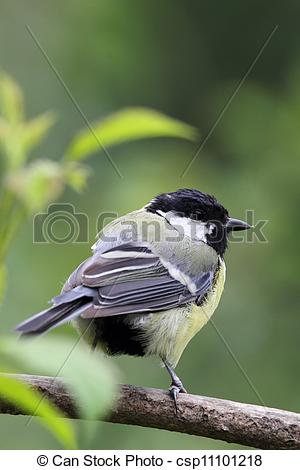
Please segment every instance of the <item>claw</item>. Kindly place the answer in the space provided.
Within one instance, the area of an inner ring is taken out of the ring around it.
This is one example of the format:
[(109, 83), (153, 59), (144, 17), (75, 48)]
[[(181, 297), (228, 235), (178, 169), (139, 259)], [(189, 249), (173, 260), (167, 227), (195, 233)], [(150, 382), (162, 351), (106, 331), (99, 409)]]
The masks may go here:
[(175, 408), (176, 415), (178, 415), (177, 398), (179, 393), (187, 393), (187, 392), (183, 386), (182, 383), (172, 383), (170, 388), (169, 389), (170, 394), (172, 399), (173, 399)]
[(178, 393), (180, 393), (180, 389), (179, 387), (175, 385), (171, 385), (171, 387), (169, 389), (170, 395), (174, 402), (176, 416), (178, 414), (177, 399)]
[(177, 416), (178, 412), (177, 401), (177, 397), (179, 393), (187, 393), (187, 392), (178, 376), (176, 374), (174, 370), (165, 359), (163, 361), (167, 370), (171, 377), (172, 381), (171, 386), (169, 389), (170, 395), (174, 402), (175, 410)]

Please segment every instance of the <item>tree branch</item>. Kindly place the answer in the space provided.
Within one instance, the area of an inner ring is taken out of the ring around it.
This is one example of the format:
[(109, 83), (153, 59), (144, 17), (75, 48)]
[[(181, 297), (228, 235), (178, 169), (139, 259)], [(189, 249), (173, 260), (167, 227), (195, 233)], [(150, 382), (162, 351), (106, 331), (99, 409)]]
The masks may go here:
[[(178, 415), (175, 414), (173, 402), (164, 390), (140, 388), (124, 384), (120, 388), (120, 395), (114, 410), (104, 420), (109, 422), (142, 426), (162, 429), (211, 438), (263, 449), (300, 449), (300, 414), (287, 411), (225, 400), (185, 394), (181, 394), (178, 398)], [(62, 380), (49, 377), (22, 375), (15, 376), (44, 395), (60, 408), (67, 417), (78, 418), (78, 413), (73, 397), (64, 386)], [(1, 399), (0, 404), (0, 413), (17, 414), (25, 414), (21, 410)]]

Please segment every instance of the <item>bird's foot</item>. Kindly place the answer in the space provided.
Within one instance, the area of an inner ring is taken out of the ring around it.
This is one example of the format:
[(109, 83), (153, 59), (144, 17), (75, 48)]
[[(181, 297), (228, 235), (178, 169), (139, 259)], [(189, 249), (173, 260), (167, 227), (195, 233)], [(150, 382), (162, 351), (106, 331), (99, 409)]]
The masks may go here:
[(172, 382), (171, 386), (169, 389), (170, 395), (174, 402), (175, 409), (176, 415), (178, 414), (177, 399), (179, 393), (187, 393), (186, 389), (183, 386), (182, 382), (180, 381), (175, 381), (177, 382)]

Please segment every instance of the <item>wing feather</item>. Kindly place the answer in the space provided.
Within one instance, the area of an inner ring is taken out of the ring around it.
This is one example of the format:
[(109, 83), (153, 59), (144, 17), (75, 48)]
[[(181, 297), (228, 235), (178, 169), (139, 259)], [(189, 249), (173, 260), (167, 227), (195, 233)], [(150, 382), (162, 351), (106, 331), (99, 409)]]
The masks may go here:
[(94, 292), (93, 301), (94, 309), (89, 309), (80, 315), (85, 318), (101, 317), (132, 313), (154, 312), (174, 308), (196, 299), (201, 299), (212, 285), (214, 277), (214, 270), (200, 273), (196, 279), (192, 279), (193, 290), (189, 289), (187, 285), (174, 278), (169, 271), (161, 262), (159, 257), (154, 255), (148, 247), (127, 244), (119, 246), (100, 254), (96, 252), (87, 262), (79, 267), (78, 272), (73, 273), (70, 279), (75, 279), (83, 286)]
[(34, 334), (41, 333), (78, 317), (89, 319), (100, 317), (139, 313), (147, 314), (172, 309), (193, 301), (200, 302), (203, 297), (213, 285), (215, 273), (218, 265), (213, 259), (211, 263), (204, 263), (197, 268), (190, 269), (189, 264), (185, 262), (177, 264), (178, 258), (173, 252), (166, 262), (163, 256), (155, 254), (147, 247), (134, 244), (116, 246), (103, 252), (95, 251), (94, 255), (79, 266), (70, 276), (63, 289), (61, 294), (52, 300), (53, 304), (50, 308), (33, 316), (18, 326), (17, 330), (24, 334)]

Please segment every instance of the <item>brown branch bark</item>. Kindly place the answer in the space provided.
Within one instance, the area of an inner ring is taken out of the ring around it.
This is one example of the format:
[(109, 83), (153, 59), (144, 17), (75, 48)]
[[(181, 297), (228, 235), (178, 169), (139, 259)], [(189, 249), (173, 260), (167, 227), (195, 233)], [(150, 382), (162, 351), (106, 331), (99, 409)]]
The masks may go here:
[[(178, 398), (178, 415), (175, 414), (173, 402), (164, 390), (140, 388), (128, 385), (120, 385), (120, 395), (114, 410), (103, 420), (110, 422), (135, 425), (162, 429), (211, 438), (263, 449), (300, 449), (300, 414), (282, 410), (219, 399), (185, 394), (181, 394)], [(22, 375), (16, 377), (29, 385), (43, 394), (62, 410), (67, 417), (78, 418), (78, 414), (73, 397), (64, 386), (61, 380), (49, 377)], [(23, 412), (5, 401), (0, 399), (0, 413), (17, 414), (23, 414)]]

